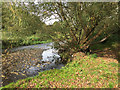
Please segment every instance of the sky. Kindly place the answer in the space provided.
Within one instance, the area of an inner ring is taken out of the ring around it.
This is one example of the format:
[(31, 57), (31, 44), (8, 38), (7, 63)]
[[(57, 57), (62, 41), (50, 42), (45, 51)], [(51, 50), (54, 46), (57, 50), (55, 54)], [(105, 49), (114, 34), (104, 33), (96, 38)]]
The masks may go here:
[[(50, 18), (45, 20), (45, 24), (47, 25), (51, 25), (55, 22), (60, 20), (59, 19), (55, 19), (55, 16), (57, 15), (52, 15)], [(49, 20), (50, 19), (52, 20)]]
[[(58, 17), (57, 15), (52, 15), (51, 17), (44, 20), (42, 21), (45, 22), (46, 25), (51, 25), (55, 22), (60, 20), (55, 18), (59, 18)], [(38, 1), (36, 0), (33, 2), (36, 4), (38, 4)], [(27, 5), (28, 5), (28, 3), (24, 3)]]
[[(51, 17), (45, 20), (44, 21), (46, 25), (51, 25), (55, 22), (60, 20), (58, 19), (54, 19), (59, 16), (56, 15), (52, 15)], [(35, 0), (35, 2), (33, 3), (38, 4), (37, 2), (40, 0)], [(50, 19), (52, 20), (49, 20)]]

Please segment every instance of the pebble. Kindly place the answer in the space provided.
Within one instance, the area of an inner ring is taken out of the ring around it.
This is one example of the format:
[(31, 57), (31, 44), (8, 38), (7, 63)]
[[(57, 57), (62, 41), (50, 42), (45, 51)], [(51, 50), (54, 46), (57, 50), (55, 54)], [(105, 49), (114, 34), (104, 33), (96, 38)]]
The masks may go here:
[[(11, 52), (9, 56), (4, 56), (3, 59), (4, 60), (2, 65), (4, 69), (3, 70), (3, 76), (5, 73), (6, 77), (5, 75), (6, 78), (8, 77), (8, 81), (11, 82), (15, 80), (10, 81), (9, 77), (10, 75), (10, 71), (13, 70), (13, 72), (18, 71), (16, 72), (20, 72), (22, 73), (21, 76), (22, 77), (22, 74), (26, 75), (28, 74), (27, 68), (28, 69), (32, 66), (36, 66), (36, 68), (40, 69), (36, 71), (45, 70), (44, 66), (45, 67), (47, 65), (51, 64), (51, 62), (40, 61), (42, 57), (42, 54), (43, 50), (41, 49), (37, 49), (33, 50), (35, 49), (28, 50), (30, 49), (24, 49), (26, 50), (17, 51), (12, 53)], [(6, 80), (6, 83), (3, 82), (5, 86), (7, 83), (7, 79), (4, 80)], [(15, 78), (14, 77), (14, 76), (11, 75), (11, 77)], [(38, 72), (33, 73), (35, 74)], [(40, 65), (43, 64), (45, 65)], [(9, 67), (6, 67), (7, 66)], [(19, 76), (20, 78), (20, 75)]]

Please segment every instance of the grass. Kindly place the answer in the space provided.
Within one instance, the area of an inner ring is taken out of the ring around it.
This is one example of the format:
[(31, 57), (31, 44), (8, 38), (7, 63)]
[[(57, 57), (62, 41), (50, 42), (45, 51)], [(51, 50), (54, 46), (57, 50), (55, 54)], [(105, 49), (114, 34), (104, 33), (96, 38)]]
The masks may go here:
[(15, 36), (13, 34), (13, 37), (8, 36), (7, 34), (3, 34), (2, 41), (3, 39), (2, 44), (2, 49), (7, 49), (20, 46), (24, 46), (37, 44), (48, 43), (53, 41), (49, 38), (44, 37), (44, 34), (42, 37), (40, 34), (36, 35), (26, 36), (23, 35), (23, 37)]
[(41, 72), (37, 76), (33, 77), (29, 77), (25, 79), (17, 81), (16, 83), (12, 83), (1, 88), (68, 88), (66, 87), (71, 88), (117, 88), (118, 86), (118, 63), (110, 62), (107, 61), (101, 58), (96, 56), (95, 54), (86, 56), (80, 56), (80, 53), (76, 53), (76, 57), (73, 58), (72, 62), (67, 63), (67, 65), (61, 69), (55, 69), (47, 71)]

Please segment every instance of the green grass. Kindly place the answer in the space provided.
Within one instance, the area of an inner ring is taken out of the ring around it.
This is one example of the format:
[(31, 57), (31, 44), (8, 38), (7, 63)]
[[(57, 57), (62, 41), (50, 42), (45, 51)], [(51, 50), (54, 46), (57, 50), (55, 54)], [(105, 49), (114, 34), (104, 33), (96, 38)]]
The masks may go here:
[(47, 71), (41, 72), (37, 76), (33, 77), (25, 78), (27, 79), (20, 80), (15, 83), (12, 83), (1, 88), (19, 88), (17, 87), (26, 88), (30, 88), (28, 87), (35, 88), (67, 88), (65, 87), (74, 88), (112, 88), (117, 86), (118, 84), (118, 63), (108, 62), (100, 58), (96, 57), (96, 55), (90, 55), (85, 58), (81, 57), (83, 58), (80, 57), (79, 53), (77, 53), (76, 58), (74, 58), (72, 62), (66, 63), (68, 64), (64, 67), (60, 69), (55, 69)]
[(6, 33), (5, 36), (3, 33), (3, 36), (2, 41), (3, 39), (2, 44), (2, 49), (6, 49), (20, 46), (24, 46), (37, 44), (48, 43), (53, 41), (49, 38), (47, 38), (43, 36), (37, 35), (25, 36), (21, 37), (17, 36), (13, 36), (13, 38), (11, 37), (10, 39), (9, 35), (8, 37)]

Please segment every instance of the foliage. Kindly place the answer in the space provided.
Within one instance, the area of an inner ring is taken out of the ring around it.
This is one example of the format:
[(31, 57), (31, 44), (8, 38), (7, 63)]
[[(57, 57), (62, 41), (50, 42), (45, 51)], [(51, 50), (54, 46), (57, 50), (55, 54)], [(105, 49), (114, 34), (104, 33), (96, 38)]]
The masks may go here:
[[(9, 39), (9, 38), (6, 39), (4, 38), (2, 42), (2, 49), (10, 49), (10, 48), (18, 47), (18, 46), (27, 46), (27, 45), (42, 44), (42, 43), (49, 43), (49, 42), (52, 42), (52, 40), (50, 38), (44, 38), (44, 36), (42, 36), (39, 34), (39, 36), (35, 35), (33, 36), (33, 35), (28, 37), (24, 37), (24, 38), (21, 37), (21, 38), (19, 36), (16, 36), (16, 38), (13, 38), (12, 39), (11, 38)], [(6, 37), (8, 37), (7, 35)], [(5, 37), (5, 36), (4, 36)]]
[[(41, 20), (40, 22), (39, 17), (35, 16), (36, 15), (29, 14), (29, 12), (25, 10), (24, 10), (23, 6), (16, 6), (16, 4), (14, 3), (10, 4), (12, 3), (3, 3), (2, 10), (2, 19), (3, 31), (6, 31), (11, 33), (10, 36), (11, 37), (15, 36), (14, 37), (18, 36), (21, 37), (24, 35), (28, 36), (34, 33), (35, 33), (39, 26), (40, 29), (41, 24), (40, 26)], [(31, 20), (32, 19), (34, 20)]]
[[(40, 17), (34, 14), (32, 14), (28, 9), (27, 11), (26, 5), (25, 5), (21, 3), (7, 2), (3, 2), (2, 5), (2, 37), (3, 43), (2, 48), (5, 49), (19, 46), (26, 45), (39, 44), (41, 43), (50, 42), (51, 40), (49, 36), (49, 33), (52, 33), (47, 30), (50, 28), (47, 28), (46, 27), (44, 23), (40, 20)], [(46, 29), (45, 31), (45, 27)], [(43, 28), (44, 27), (44, 30)]]
[[(80, 51), (85, 52), (89, 52), (89, 48), (93, 45), (104, 41), (113, 33), (117, 32), (119, 30), (118, 21), (118, 3), (102, 2), (101, 3), (93, 2), (85, 3), (87, 2), (64, 2), (48, 3), (49, 2), (40, 4), (39, 5), (46, 13), (44, 14), (43, 12), (43, 17), (48, 17), (51, 15), (56, 14), (59, 16), (61, 28), (62, 32), (58, 33), (58, 36), (52, 37), (56, 43), (56, 47), (59, 48), (64, 49), (62, 52), (65, 50), (67, 51), (65, 53), (69, 52), (71, 53)], [(61, 42), (65, 43), (61, 45), (60, 42)]]

